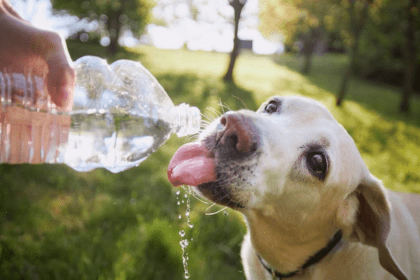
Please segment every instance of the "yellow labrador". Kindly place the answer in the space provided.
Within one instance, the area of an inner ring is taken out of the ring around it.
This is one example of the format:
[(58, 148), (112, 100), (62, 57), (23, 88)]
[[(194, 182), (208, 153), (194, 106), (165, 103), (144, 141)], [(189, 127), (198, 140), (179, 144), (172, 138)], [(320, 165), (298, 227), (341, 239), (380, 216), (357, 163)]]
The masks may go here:
[(174, 156), (168, 168), (168, 177), (174, 185), (188, 184), (195, 186), (197, 191), (212, 201), (232, 208), (243, 213), (248, 229), (242, 247), (241, 255), (247, 279), (393, 279), (420, 279), (420, 241), (419, 237), (420, 199), (418, 195), (400, 194), (385, 189), (366, 167), (352, 139), (345, 130), (332, 116), (324, 106), (313, 100), (300, 97), (273, 97), (256, 112), (245, 110), (226, 113), (207, 127), (197, 143), (187, 144), (180, 148)]

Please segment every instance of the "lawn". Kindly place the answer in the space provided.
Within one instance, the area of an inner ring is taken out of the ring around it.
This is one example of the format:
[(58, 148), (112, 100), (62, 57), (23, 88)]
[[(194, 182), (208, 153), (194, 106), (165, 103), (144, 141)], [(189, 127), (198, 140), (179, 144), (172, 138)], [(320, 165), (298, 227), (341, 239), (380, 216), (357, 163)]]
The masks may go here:
[[(166, 179), (166, 168), (172, 155), (180, 145), (192, 139), (172, 136), (170, 140), (140, 166), (118, 174), (97, 170), (87, 173), (78, 173), (65, 166), (57, 165), (20, 166), (0, 165), (0, 275), (7, 279), (183, 279), (184, 272), (179, 232), (183, 229), (190, 244), (187, 248), (190, 279), (210, 280), (219, 279), (244, 279), (239, 256), (240, 244), (245, 230), (240, 216), (233, 211), (227, 210), (214, 215), (206, 215), (222, 209), (217, 206), (207, 209), (210, 205), (198, 200), (182, 189), (179, 195)], [(413, 112), (407, 117), (397, 112), (400, 95), (398, 89), (357, 79), (352, 80), (348, 97), (341, 108), (334, 107), (334, 96), (347, 60), (344, 56), (328, 55), (315, 58), (312, 75), (304, 76), (298, 73), (302, 58), (289, 55), (270, 57), (244, 53), (239, 57), (235, 72), (236, 85), (226, 84), (221, 79), (228, 64), (228, 54), (164, 50), (146, 46), (122, 52), (116, 58), (138, 59), (154, 74), (176, 104), (184, 102), (200, 108), (206, 119), (210, 120), (229, 108), (233, 110), (241, 108), (256, 109), (260, 103), (271, 96), (296, 94), (314, 98), (325, 104), (353, 137), (362, 155), (373, 174), (382, 179), (387, 187), (396, 190), (420, 192), (420, 99), (416, 96), (412, 101)], [(104, 49), (70, 42), (69, 47), (73, 59), (86, 54), (105, 56)], [(193, 228), (187, 225), (187, 203), (191, 208), (190, 217)]]

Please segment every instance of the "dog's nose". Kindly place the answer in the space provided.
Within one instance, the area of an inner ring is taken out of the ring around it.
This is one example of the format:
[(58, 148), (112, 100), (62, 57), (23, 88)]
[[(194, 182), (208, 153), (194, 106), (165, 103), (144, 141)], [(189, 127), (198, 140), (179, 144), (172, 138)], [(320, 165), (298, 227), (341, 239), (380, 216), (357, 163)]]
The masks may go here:
[(224, 128), (218, 133), (217, 138), (217, 142), (225, 146), (233, 148), (237, 151), (241, 153), (247, 153), (255, 151), (257, 146), (257, 143), (253, 127), (251, 121), (245, 116), (239, 113), (235, 112), (227, 112), (221, 117), (220, 121)]

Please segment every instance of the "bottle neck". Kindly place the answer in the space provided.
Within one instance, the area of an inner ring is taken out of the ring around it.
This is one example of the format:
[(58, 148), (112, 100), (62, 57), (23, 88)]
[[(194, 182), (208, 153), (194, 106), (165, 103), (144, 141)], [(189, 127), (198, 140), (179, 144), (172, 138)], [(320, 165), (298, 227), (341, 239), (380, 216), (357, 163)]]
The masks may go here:
[(172, 124), (174, 128), (174, 132), (180, 137), (198, 133), (200, 131), (201, 121), (201, 115), (200, 110), (196, 107), (191, 107), (187, 104), (183, 103), (170, 109), (168, 116), (168, 122)]

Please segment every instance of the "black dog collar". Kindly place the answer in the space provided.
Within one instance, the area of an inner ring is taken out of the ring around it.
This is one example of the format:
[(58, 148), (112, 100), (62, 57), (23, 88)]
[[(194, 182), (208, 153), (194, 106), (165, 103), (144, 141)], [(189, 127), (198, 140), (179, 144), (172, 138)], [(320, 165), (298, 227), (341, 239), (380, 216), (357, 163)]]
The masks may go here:
[(305, 269), (319, 262), (332, 251), (337, 244), (341, 241), (342, 237), (342, 232), (340, 229), (333, 237), (325, 247), (320, 250), (307, 260), (304, 265), (301, 266), (301, 268), (295, 271), (287, 273), (281, 273), (269, 267), (261, 257), (257, 254), (257, 256), (259, 259), (264, 268), (271, 274), (269, 275), (274, 275), (276, 278), (280, 280), (284, 278), (289, 278), (294, 276), (301, 272)]

